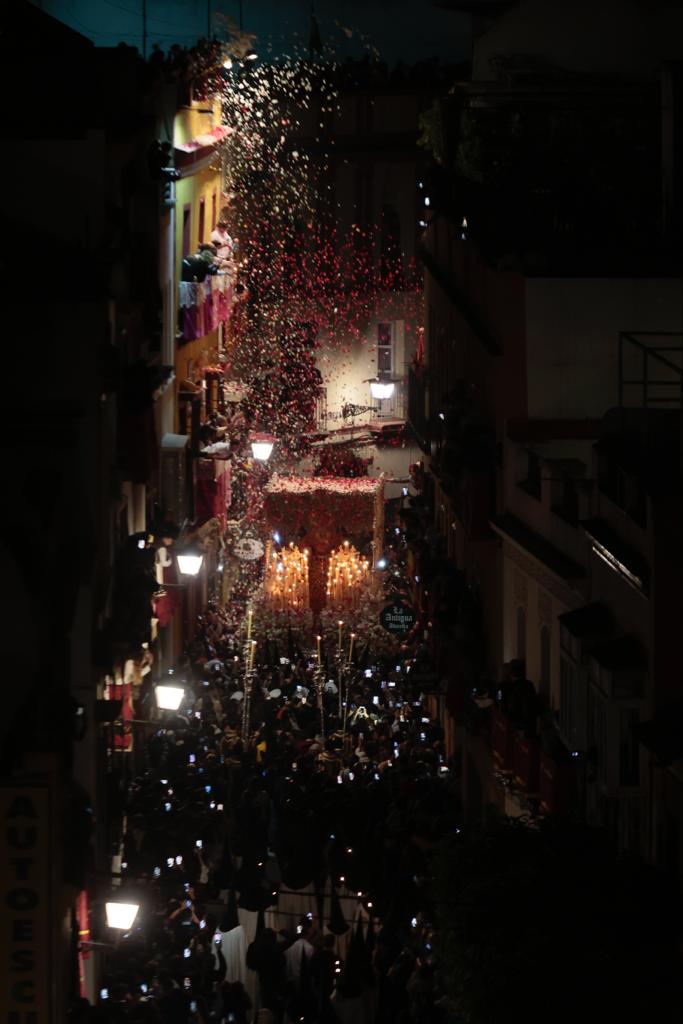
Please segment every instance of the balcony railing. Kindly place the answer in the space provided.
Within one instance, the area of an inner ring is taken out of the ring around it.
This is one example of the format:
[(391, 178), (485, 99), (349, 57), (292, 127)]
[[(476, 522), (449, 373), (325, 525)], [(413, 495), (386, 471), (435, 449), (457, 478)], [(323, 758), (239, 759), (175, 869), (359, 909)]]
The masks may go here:
[(647, 408), (678, 410), (679, 448), (679, 464), (683, 469), (683, 334), (679, 332), (619, 332), (619, 405), (624, 423), (624, 410), (630, 406)]

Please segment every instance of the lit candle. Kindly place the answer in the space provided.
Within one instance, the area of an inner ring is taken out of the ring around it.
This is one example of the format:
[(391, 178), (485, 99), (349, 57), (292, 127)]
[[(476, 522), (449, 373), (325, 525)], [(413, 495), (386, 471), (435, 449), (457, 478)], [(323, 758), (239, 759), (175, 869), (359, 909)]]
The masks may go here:
[(342, 644), (342, 633), (343, 621), (338, 619), (338, 652), (341, 656)]
[(350, 645), (348, 661), (349, 667), (351, 664), (353, 652), (355, 637), (356, 633), (350, 633)]

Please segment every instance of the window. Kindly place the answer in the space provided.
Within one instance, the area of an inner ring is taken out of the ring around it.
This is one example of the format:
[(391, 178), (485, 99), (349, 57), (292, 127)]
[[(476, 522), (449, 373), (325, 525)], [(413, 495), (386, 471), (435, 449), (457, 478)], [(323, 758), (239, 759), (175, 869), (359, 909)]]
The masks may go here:
[(639, 719), (638, 711), (633, 708), (621, 708), (619, 715), (619, 783), (623, 786), (638, 786), (640, 781), (640, 753), (636, 730)]
[(527, 452), (527, 471), (526, 478), (524, 482), (524, 489), (531, 495), (540, 501), (541, 497), (541, 463), (535, 452)]
[(578, 522), (579, 512), (579, 504), (576, 480), (568, 474), (564, 474), (563, 479), (563, 488), (561, 509), (560, 510), (563, 517), (570, 523), (575, 524)]
[(572, 751), (581, 751), (586, 749), (588, 741), (587, 728), (587, 689), (583, 673), (572, 660), (561, 653), (560, 660), (560, 685), (558, 719), (559, 728), (565, 742)]
[(190, 255), (191, 245), (191, 205), (186, 203), (183, 207), (182, 222), (182, 256), (186, 257)]
[(205, 197), (201, 197), (199, 201), (198, 233), (198, 240), (199, 244), (204, 243), (205, 229)]
[(604, 786), (607, 782), (607, 758), (608, 754), (607, 741), (607, 716), (605, 704), (598, 694), (590, 687), (588, 697), (589, 746), (594, 749), (597, 766), (597, 776), (600, 783)]
[(526, 658), (526, 609), (518, 605), (516, 613), (516, 658), (523, 660)]
[(645, 489), (641, 479), (633, 479), (632, 481), (630, 497), (627, 511), (631, 518), (639, 525), (644, 528), (647, 526), (647, 502)]
[(550, 637), (550, 629), (546, 626), (542, 626), (540, 633), (540, 667), (539, 690), (541, 694), (548, 696), (550, 692), (551, 658)]
[(565, 651), (572, 657), (574, 661), (579, 661), (581, 657), (581, 647), (579, 639), (573, 635), (565, 625), (561, 622), (560, 627), (560, 648)]
[(211, 231), (215, 230), (217, 221), (217, 193), (215, 189), (212, 194), (211, 213)]
[(576, 743), (577, 724), (575, 718), (576, 668), (565, 658), (561, 656), (560, 667), (560, 714), (559, 721), (560, 729), (566, 741), (574, 748)]
[(394, 364), (393, 351), (394, 347), (393, 342), (394, 333), (393, 328), (393, 323), (389, 322), (377, 323), (377, 365), (379, 374), (391, 375), (393, 371), (393, 362)]

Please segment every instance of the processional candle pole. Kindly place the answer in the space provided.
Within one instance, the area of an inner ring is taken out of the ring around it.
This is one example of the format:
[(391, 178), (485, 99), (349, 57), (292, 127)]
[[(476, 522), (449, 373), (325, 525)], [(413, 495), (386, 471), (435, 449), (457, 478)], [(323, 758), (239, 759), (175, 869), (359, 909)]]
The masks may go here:
[(344, 708), (342, 728), (342, 744), (345, 749), (346, 740), (348, 716), (350, 689), (351, 671), (348, 665), (345, 669), (342, 665), (342, 672), (345, 677), (344, 698)]
[(246, 749), (246, 745), (248, 741), (248, 732), (250, 725), (250, 703), (251, 697), (253, 665), (256, 645), (256, 641), (252, 640), (250, 635), (251, 633), (252, 615), (250, 610), (248, 617), (248, 635), (244, 647), (244, 661), (245, 665), (243, 699), (242, 731), (244, 748)]
[(339, 713), (339, 719), (341, 722), (343, 709), (343, 663), (342, 640), (342, 636), (343, 620), (338, 620), (338, 636), (337, 661)]
[(319, 660), (318, 666), (315, 672), (316, 692), (317, 701), (320, 714), (321, 726), (321, 737), (323, 741), (323, 748), (324, 746), (325, 735), (324, 712), (324, 701), (323, 697), (324, 691), (323, 670)]

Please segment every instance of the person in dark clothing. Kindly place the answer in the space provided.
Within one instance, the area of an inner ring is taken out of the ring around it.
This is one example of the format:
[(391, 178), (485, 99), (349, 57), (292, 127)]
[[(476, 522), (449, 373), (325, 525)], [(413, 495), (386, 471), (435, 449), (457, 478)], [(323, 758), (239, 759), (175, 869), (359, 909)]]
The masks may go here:
[(316, 949), (311, 959), (310, 965), (313, 987), (317, 997), (320, 1010), (321, 1020), (327, 1020), (331, 1017), (330, 1001), (337, 975), (337, 968), (341, 968), (341, 963), (336, 957), (334, 950), (334, 945), (336, 937), (332, 934), (326, 934), (321, 945)]
[(283, 952), (278, 942), (276, 933), (271, 928), (266, 928), (258, 934), (249, 947), (247, 953), (247, 964), (249, 968), (257, 972), (260, 990), (261, 1005), (276, 1012), (280, 1005), (284, 987), (284, 977), (285, 961)]
[(183, 992), (175, 986), (170, 972), (162, 971), (158, 980), (160, 993), (157, 1002), (160, 1017), (163, 1024), (186, 1024), (187, 1018), (187, 1010), (186, 999)]
[(223, 1019), (235, 1024), (248, 1024), (251, 1001), (242, 983), (238, 982), (224, 982), (221, 987), (222, 1015)]
[(509, 681), (503, 687), (503, 707), (510, 720), (528, 736), (532, 737), (536, 734), (539, 705), (538, 697), (531, 681), (526, 678), (524, 662), (520, 659), (513, 659), (509, 665)]

